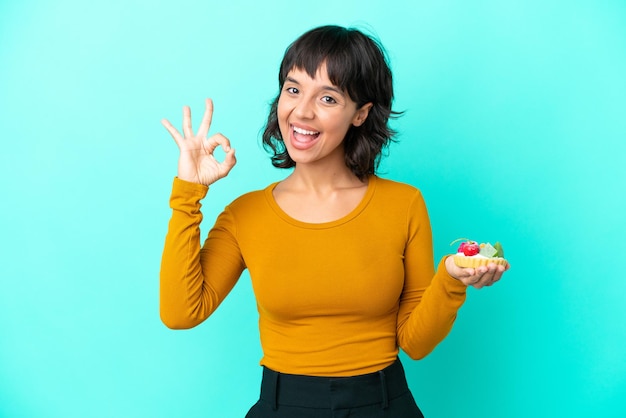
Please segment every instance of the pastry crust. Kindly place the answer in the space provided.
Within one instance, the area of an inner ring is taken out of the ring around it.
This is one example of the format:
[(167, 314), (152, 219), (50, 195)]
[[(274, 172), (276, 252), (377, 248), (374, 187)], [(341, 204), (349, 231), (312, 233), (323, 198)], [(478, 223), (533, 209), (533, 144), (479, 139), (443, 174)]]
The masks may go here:
[(473, 268), (481, 266), (485, 266), (491, 263), (499, 265), (506, 265), (507, 263), (506, 259), (497, 257), (493, 258), (487, 258), (470, 256), (458, 255), (453, 255), (455, 264), (460, 267), (471, 267)]

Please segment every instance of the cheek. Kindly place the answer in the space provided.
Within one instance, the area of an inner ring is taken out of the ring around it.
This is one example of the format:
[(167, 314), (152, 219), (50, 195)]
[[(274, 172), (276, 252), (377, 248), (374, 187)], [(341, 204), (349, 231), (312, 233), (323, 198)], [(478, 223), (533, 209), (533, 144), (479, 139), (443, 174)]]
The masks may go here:
[(280, 99), (279, 100), (277, 106), (277, 117), (278, 121), (281, 126), (286, 123), (286, 119), (287, 119), (289, 113), (287, 107), (284, 102)]
[(278, 124), (279, 129), (282, 137), (285, 138), (288, 136), (288, 127), (287, 118), (289, 114), (284, 105), (284, 103), (281, 107), (281, 103), (279, 99), (276, 113)]
[(345, 135), (348, 131), (352, 125), (351, 121), (345, 118), (339, 117), (329, 118), (326, 126), (327, 126), (329, 131), (333, 131), (337, 134)]

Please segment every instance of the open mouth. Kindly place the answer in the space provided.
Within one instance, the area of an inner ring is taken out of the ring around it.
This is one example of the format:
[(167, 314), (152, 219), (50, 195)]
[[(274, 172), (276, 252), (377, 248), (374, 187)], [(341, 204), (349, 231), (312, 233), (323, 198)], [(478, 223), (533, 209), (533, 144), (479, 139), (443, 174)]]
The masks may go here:
[(320, 134), (320, 132), (307, 130), (302, 128), (297, 127), (292, 125), (293, 132), (293, 136), (296, 141), (302, 143), (309, 143), (315, 140)]

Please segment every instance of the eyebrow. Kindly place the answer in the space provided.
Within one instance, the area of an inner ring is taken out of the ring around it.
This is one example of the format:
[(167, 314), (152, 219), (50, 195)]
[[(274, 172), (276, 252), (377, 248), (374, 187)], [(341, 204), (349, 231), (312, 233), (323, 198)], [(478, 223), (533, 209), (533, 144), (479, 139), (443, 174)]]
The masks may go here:
[[(341, 95), (343, 97), (345, 97), (345, 92), (344, 92), (340, 89), (332, 85), (324, 85), (321, 89), (331, 91)], [(288, 82), (300, 85), (300, 83), (295, 79), (289, 76), (287, 76), (284, 83)]]

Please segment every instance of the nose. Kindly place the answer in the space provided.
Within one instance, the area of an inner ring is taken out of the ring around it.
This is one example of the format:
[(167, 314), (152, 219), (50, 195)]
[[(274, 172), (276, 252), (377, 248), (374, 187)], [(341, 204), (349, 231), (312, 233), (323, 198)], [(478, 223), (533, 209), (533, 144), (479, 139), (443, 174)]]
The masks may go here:
[(313, 119), (315, 114), (314, 109), (313, 98), (301, 97), (296, 104), (294, 111), (295, 116), (304, 119)]

